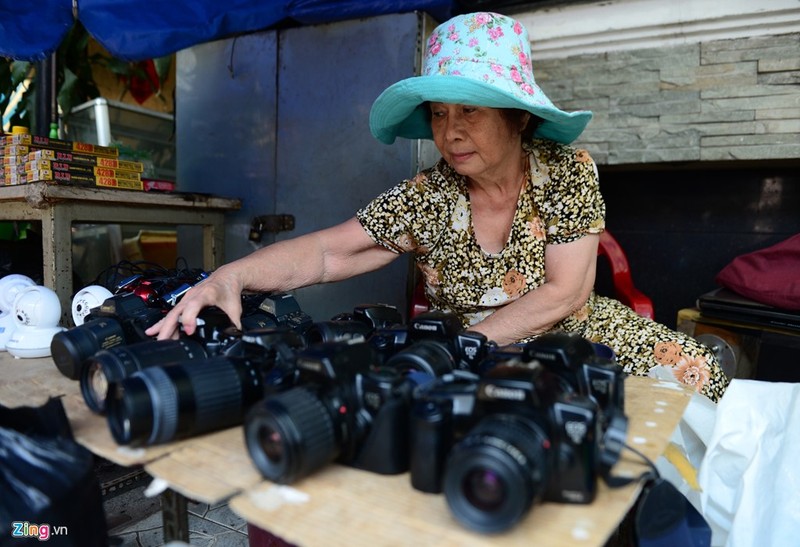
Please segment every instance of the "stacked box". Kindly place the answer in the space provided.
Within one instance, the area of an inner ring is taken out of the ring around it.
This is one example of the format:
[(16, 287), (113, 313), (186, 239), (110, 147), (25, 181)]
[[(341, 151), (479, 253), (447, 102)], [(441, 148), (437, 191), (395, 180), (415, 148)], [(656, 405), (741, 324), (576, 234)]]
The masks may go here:
[(27, 160), (24, 165), (23, 173), (31, 173), (41, 171), (63, 172), (97, 177), (109, 177), (137, 181), (141, 181), (141, 173), (128, 170), (77, 164), (67, 162), (48, 160)]
[(47, 149), (41, 149), (28, 153), (26, 161), (43, 160), (48, 160), (64, 162), (73, 164), (86, 165), (119, 169), (141, 173), (144, 171), (144, 164), (138, 161), (122, 160), (116, 158), (98, 155), (76, 153)]
[(36, 149), (44, 148), (48, 149), (89, 154), (118, 157), (120, 151), (116, 147), (96, 145), (95, 144), (63, 140), (27, 134), (18, 134), (5, 136), (5, 145), (24, 145)]
[(100, 176), (89, 174), (72, 173), (63, 171), (44, 170), (28, 171), (27, 174), (28, 182), (45, 182), (57, 184), (64, 184), (88, 187), (110, 187), (123, 189), (140, 190), (144, 188), (141, 180), (122, 179), (114, 177)]
[[(18, 184), (24, 181), (24, 165), (25, 157), (28, 152), (28, 146), (24, 145), (5, 145), (5, 137), (0, 137), (0, 141), (3, 145), (0, 148), (0, 156), (2, 156), (3, 170), (0, 174), (2, 178), (2, 185)], [(19, 171), (19, 166), (23, 166), (23, 173), (12, 174)]]
[(24, 163), (17, 163), (18, 158), (14, 156), (10, 156), (11, 161), (6, 164), (7, 157), (4, 157), (3, 174), (4, 180), (8, 184), (21, 184), (26, 182), (25, 165)]
[(118, 159), (118, 148), (74, 141), (68, 141), (26, 134), (6, 135), (2, 138), (3, 184), (20, 184), (36, 182), (42, 182), (90, 187), (109, 187), (136, 190), (143, 190), (141, 175), (144, 170), (143, 162)]

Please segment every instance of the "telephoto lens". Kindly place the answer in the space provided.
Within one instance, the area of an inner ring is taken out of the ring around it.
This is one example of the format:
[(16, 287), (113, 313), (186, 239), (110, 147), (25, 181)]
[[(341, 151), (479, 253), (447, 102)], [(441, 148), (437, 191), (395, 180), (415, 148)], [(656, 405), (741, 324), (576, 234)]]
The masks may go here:
[(66, 377), (73, 380), (79, 380), (86, 360), (102, 348), (115, 347), (125, 343), (125, 334), (119, 321), (111, 317), (86, 321), (82, 325), (55, 335), (51, 342), (51, 354), (58, 370)]
[(352, 313), (342, 313), (335, 316), (329, 321), (314, 322), (305, 333), (308, 345), (312, 345), (317, 343), (367, 339), (376, 330), (400, 325), (403, 317), (395, 307), (385, 304), (370, 304), (356, 306)]
[(83, 324), (56, 334), (51, 341), (51, 354), (56, 366), (61, 373), (72, 380), (79, 380), (82, 368), (90, 357), (100, 350), (152, 339), (143, 332), (163, 317), (164, 310), (157, 308), (151, 308), (138, 296), (132, 293), (115, 295), (105, 300), (102, 305), (86, 316)]
[(499, 414), (488, 416), (482, 420), (452, 449), (447, 461), (444, 479), (444, 493), (453, 516), (466, 527), (482, 533), (499, 533), (509, 529), (525, 516), (534, 502), (542, 498), (549, 475), (552, 471), (550, 441), (542, 428), (534, 421), (520, 416)]
[(151, 341), (144, 341), (125, 346), (115, 347), (99, 351), (89, 358), (81, 373), (80, 384), (82, 395), (89, 409), (98, 414), (105, 414), (105, 405), (110, 383), (119, 381), (139, 371), (149, 367), (207, 358), (207, 352), (201, 343), (193, 339), (186, 338), (177, 340)]
[(326, 342), (334, 342), (338, 341), (366, 339), (373, 330), (371, 326), (361, 322), (350, 320), (333, 320), (329, 321), (314, 322), (305, 333), (305, 337), (309, 345)]
[(216, 356), (212, 358), (143, 369), (110, 386), (106, 404), (107, 419), (112, 436), (119, 445), (142, 446), (161, 444), (241, 424), (247, 409), (263, 397), (263, 359), (240, 356)]

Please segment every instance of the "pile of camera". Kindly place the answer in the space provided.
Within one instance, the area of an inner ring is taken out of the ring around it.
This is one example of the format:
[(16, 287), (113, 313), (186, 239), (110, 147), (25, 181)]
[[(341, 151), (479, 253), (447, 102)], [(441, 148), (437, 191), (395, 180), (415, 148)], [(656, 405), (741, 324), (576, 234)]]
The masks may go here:
[(80, 382), (85, 401), (93, 411), (106, 414), (112, 435), (119, 444), (137, 446), (155, 445), (241, 424), (251, 459), (265, 479), (285, 485), (297, 481), (334, 462), (381, 474), (410, 473), (411, 486), (423, 492), (444, 493), (451, 512), (464, 526), (483, 533), (504, 532), (520, 520), (537, 501), (592, 503), (600, 476), (605, 478), (621, 452), (627, 432), (622, 369), (614, 362), (596, 355), (592, 344), (578, 335), (551, 332), (527, 344), (499, 347), (478, 333), (464, 330), (455, 316), (442, 312), (426, 312), (405, 323), (394, 306), (365, 305), (326, 321), (312, 322), (289, 293), (243, 295), (242, 330), (235, 329), (222, 311), (210, 307), (201, 314), (196, 334), (169, 341), (154, 341), (143, 331), (166, 313), (168, 286), (148, 292), (149, 300), (133, 289), (113, 295), (91, 311), (83, 324), (53, 337), (52, 355), (61, 373)]

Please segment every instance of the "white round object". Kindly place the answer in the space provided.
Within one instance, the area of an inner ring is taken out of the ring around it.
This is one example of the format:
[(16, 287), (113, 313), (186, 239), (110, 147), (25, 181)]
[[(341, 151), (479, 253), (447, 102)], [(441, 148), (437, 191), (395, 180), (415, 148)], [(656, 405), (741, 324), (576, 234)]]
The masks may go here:
[(71, 306), (72, 317), (75, 325), (78, 326), (83, 324), (86, 317), (92, 309), (98, 307), (107, 299), (113, 296), (113, 293), (105, 287), (98, 285), (90, 285), (80, 290), (73, 298)]
[(51, 347), (52, 339), (56, 334), (65, 330), (63, 327), (38, 327), (18, 326), (13, 332), (6, 345), (7, 352), (16, 358), (38, 358), (51, 356)]
[(15, 327), (6, 344), (6, 350), (15, 357), (22, 358), (28, 358), (47, 357), (51, 355), (50, 348), (53, 336), (57, 333), (67, 329), (58, 326), (61, 316), (61, 306), (57, 295), (53, 290), (43, 286), (36, 285), (23, 288), (15, 298), (11, 313), (14, 317)]
[(21, 274), (8, 274), (0, 279), (0, 310), (5, 311), (10, 311), (19, 292), (23, 289), (30, 286), (34, 286), (37, 284), (30, 278)]
[(57, 295), (53, 290), (43, 286), (36, 285), (27, 287), (20, 291), (15, 300), (12, 310), (18, 328), (22, 326), (33, 327), (56, 327), (61, 319), (61, 306)]
[(16, 323), (15, 318), (10, 311), (0, 312), (0, 351), (6, 351), (6, 345), (16, 327)]

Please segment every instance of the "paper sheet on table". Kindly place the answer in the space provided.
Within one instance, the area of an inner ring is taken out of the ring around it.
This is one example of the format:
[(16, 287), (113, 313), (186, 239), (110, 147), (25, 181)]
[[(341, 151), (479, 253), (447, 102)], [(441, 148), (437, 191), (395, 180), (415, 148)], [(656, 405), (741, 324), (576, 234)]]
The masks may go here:
[[(691, 398), (663, 456), (656, 461), (656, 466), (661, 476), (673, 484), (697, 510), (701, 512), (700, 491), (697, 479), (697, 472), (706, 453), (707, 445), (711, 438), (716, 418), (717, 405), (707, 397), (698, 393), (693, 393)], [(678, 383), (671, 368), (659, 365), (651, 369), (648, 375), (662, 380)]]
[(775, 547), (800, 544), (800, 419), (800, 384), (734, 379), (717, 406), (716, 419), (698, 475), (702, 512), (713, 530), (712, 545)]

